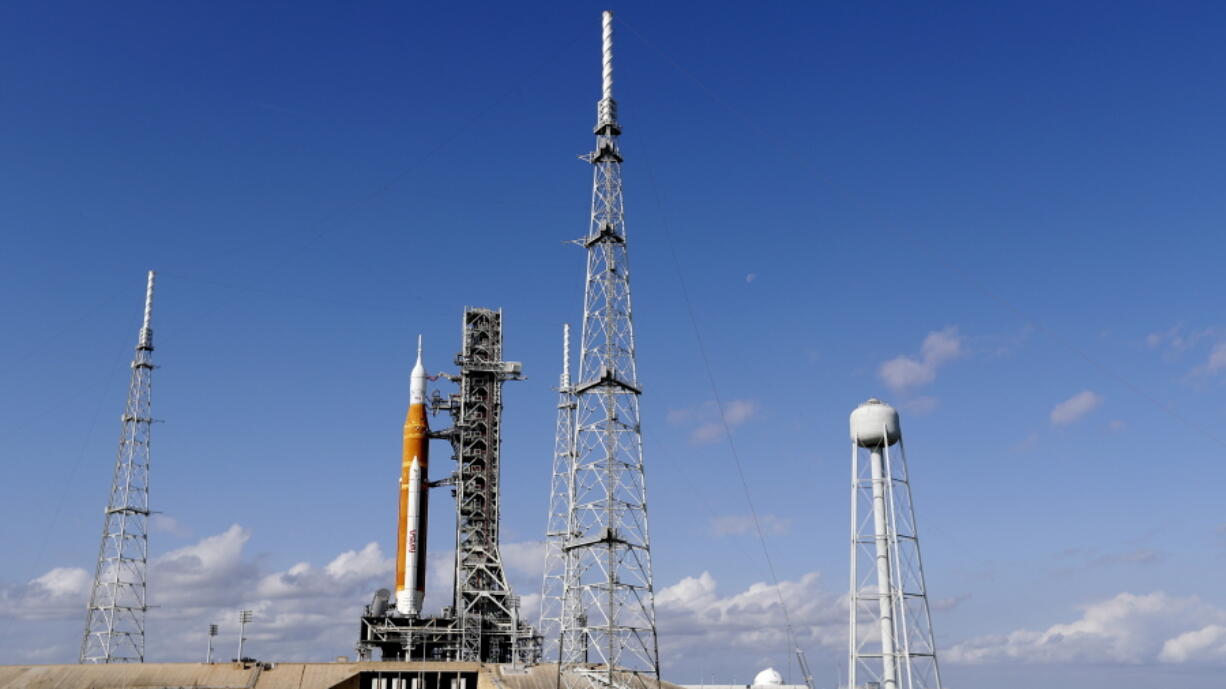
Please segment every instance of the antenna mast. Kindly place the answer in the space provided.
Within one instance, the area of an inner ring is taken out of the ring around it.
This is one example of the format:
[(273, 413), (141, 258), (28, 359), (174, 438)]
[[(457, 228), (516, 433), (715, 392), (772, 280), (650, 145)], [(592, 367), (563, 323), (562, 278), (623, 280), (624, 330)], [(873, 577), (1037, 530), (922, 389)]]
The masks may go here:
[(570, 368), (570, 325), (563, 324), (563, 366), (558, 389), (559, 394), (550, 505), (546, 531), (545, 568), (542, 589), (542, 601), (538, 629), (544, 642), (543, 654), (545, 658), (559, 660), (560, 637), (561, 633), (565, 569), (564, 552), (571, 498), (571, 472), (574, 459), (574, 441), (576, 401), (571, 387)]
[(149, 270), (142, 327), (139, 333), (119, 442), (112, 487), (104, 519), (104, 525), (80, 654), (80, 663), (143, 662), (145, 653), (145, 628), (149, 514), (148, 477), (150, 458), (152, 352), (153, 348), (151, 323), (155, 272)]
[(565, 564), (559, 659), (592, 686), (607, 689), (660, 680), (639, 409), (639, 400), (623, 202), (616, 102), (613, 97), (613, 14), (606, 10), (602, 17), (602, 97), (597, 107), (596, 150), (585, 158), (594, 170), (591, 214), (588, 235), (577, 242), (587, 250), (584, 314), (577, 381), (571, 389), (576, 403), (573, 454), (569, 479), (560, 486), (569, 492), (567, 526), (562, 546)]

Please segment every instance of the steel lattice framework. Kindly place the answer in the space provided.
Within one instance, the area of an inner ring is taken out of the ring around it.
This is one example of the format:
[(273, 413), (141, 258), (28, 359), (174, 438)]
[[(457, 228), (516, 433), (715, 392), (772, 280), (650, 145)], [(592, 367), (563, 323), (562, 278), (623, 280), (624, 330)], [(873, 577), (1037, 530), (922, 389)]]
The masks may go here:
[(899, 432), (896, 446), (890, 432), (882, 431), (880, 436), (889, 440), (866, 446), (853, 440), (852, 447), (850, 614), (849, 687), (877, 686), (881, 689), (941, 689), (941, 684), (904, 445)]
[(613, 93), (612, 12), (603, 13), (603, 93), (598, 105), (595, 151), (586, 157), (594, 169), (592, 204), (588, 235), (578, 243), (587, 249), (585, 300), (578, 375), (573, 391), (576, 403), (573, 460), (567, 486), (569, 507), (563, 551), (565, 564), (560, 659), (595, 687), (615, 687), (660, 680), (647, 511), (647, 495), (643, 463), (629, 268), (623, 207), (619, 127)]
[(546, 530), (545, 567), (542, 588), (542, 600), (538, 629), (544, 643), (543, 654), (546, 659), (559, 660), (565, 568), (564, 551), (570, 508), (570, 477), (574, 454), (574, 441), (576, 404), (570, 377), (570, 329), (568, 323), (563, 330), (563, 366), (558, 389), (559, 394), (549, 511)]
[(148, 486), (150, 456), (152, 355), (153, 347), (151, 321), (155, 273), (149, 270), (143, 320), (138, 338), (118, 448), (112, 486), (106, 511), (98, 559), (87, 611), (87, 618), (80, 651), (80, 663), (143, 662), (145, 653), (145, 628), (147, 576), (149, 499)]
[(455, 483), (458, 512), (454, 600), (456, 623), (460, 630), (459, 661), (477, 661), (522, 652), (533, 656), (535, 649), (498, 649), (489, 647), (507, 641), (519, 644), (519, 603), (506, 578), (499, 552), (501, 415), (503, 381), (520, 378), (522, 367), (518, 362), (502, 362), (502, 313), (491, 309), (467, 308), (464, 313), (462, 351), (455, 361), (461, 368), (459, 397), (448, 407), (453, 414), (454, 427), (450, 435), (458, 465)]

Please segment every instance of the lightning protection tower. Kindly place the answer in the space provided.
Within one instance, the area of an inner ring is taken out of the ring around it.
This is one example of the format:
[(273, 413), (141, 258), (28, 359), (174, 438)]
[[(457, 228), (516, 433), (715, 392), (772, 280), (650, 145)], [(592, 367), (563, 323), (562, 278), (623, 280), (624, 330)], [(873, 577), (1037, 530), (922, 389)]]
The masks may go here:
[(597, 107), (596, 150), (585, 158), (593, 165), (592, 208), (587, 236), (577, 242), (587, 249), (585, 296), (578, 375), (572, 391), (576, 402), (573, 459), (570, 469), (567, 528), (562, 547), (565, 561), (560, 660), (593, 687), (639, 686), (646, 681), (660, 681), (647, 511), (647, 497), (643, 463), (628, 254), (623, 209), (621, 166), (623, 159), (617, 143), (620, 131), (613, 94), (612, 13), (605, 11), (602, 18), (603, 93)]
[(545, 557), (545, 570), (542, 588), (542, 600), (538, 628), (543, 640), (543, 655), (548, 659), (559, 660), (565, 568), (564, 550), (570, 507), (570, 478), (574, 455), (574, 441), (576, 401), (571, 387), (570, 370), (570, 325), (563, 326), (563, 365), (558, 390), (559, 394), (550, 501), (546, 532)]
[(883, 689), (941, 689), (941, 683), (931, 622), (906, 458), (897, 410), (879, 400), (872, 398), (854, 410), (850, 418), (852, 452), (849, 688), (876, 687)]
[(148, 272), (143, 320), (136, 348), (126, 406), (124, 412), (111, 492), (104, 516), (104, 524), (96, 569), (87, 610), (87, 619), (80, 652), (80, 663), (143, 662), (145, 651), (145, 629), (149, 509), (148, 478), (150, 455), (152, 351), (153, 347), (151, 321), (155, 272)]

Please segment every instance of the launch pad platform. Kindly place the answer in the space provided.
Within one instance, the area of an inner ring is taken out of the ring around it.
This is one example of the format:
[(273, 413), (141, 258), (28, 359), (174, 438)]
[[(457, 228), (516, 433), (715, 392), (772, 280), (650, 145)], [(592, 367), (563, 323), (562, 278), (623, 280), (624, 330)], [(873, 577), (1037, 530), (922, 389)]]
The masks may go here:
[[(168, 689), (186, 687), (217, 689), (565, 689), (584, 686), (569, 670), (559, 676), (557, 664), (543, 664), (525, 668), (497, 664), (422, 662), (375, 662), (298, 663), (133, 663), (0, 666), (0, 689)], [(674, 684), (646, 679), (642, 689), (683, 689)]]

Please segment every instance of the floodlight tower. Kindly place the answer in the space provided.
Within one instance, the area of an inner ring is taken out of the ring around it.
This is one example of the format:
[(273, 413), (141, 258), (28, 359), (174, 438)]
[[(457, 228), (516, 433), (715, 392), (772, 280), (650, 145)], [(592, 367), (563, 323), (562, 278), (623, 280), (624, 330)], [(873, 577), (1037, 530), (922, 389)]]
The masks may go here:
[(218, 634), (218, 624), (208, 624), (208, 643), (206, 655), (206, 663), (210, 664), (213, 662), (214, 652), (214, 639)]
[(874, 397), (855, 409), (850, 418), (852, 452), (849, 688), (876, 687), (883, 689), (941, 689), (941, 683), (932, 628), (905, 453), (897, 410)]
[(543, 654), (546, 659), (560, 660), (559, 652), (562, 617), (565, 567), (564, 550), (570, 507), (571, 466), (574, 460), (574, 442), (576, 401), (571, 387), (570, 368), (570, 326), (566, 323), (563, 327), (563, 363), (558, 390), (559, 394), (550, 502), (546, 532), (545, 567), (542, 588), (542, 600), (538, 628), (543, 640)]
[(576, 404), (574, 454), (569, 482), (569, 510), (563, 549), (565, 556), (563, 611), (561, 617), (561, 660), (595, 687), (609, 688), (660, 680), (639, 409), (639, 399), (621, 176), (620, 131), (613, 94), (612, 13), (605, 11), (602, 18), (603, 93), (597, 107), (596, 150), (585, 158), (594, 166), (592, 204), (588, 234), (578, 243), (587, 249), (586, 286), (578, 374), (573, 390)]
[(148, 479), (150, 456), (152, 354), (153, 348), (151, 322), (155, 273), (148, 271), (143, 322), (139, 333), (119, 442), (110, 497), (104, 515), (104, 525), (79, 659), (83, 663), (143, 662), (145, 653), (145, 631), (149, 506)]
[(253, 611), (249, 610), (241, 610), (239, 614), (240, 632), (240, 636), (238, 644), (238, 655), (237, 662), (243, 662), (244, 658), (244, 648), (247, 637), (245, 636), (246, 625), (253, 621)]

